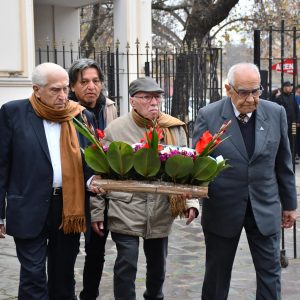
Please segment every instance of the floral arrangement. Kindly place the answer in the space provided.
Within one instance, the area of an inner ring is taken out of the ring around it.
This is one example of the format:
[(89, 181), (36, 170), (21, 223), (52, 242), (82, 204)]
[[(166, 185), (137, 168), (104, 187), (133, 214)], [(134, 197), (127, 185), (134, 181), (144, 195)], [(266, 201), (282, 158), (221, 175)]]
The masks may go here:
[(84, 115), (82, 115), (82, 122), (74, 118), (75, 128), (88, 139), (92, 144), (83, 150), (87, 164), (104, 179), (123, 180), (158, 181), (163, 183), (170, 182), (177, 185), (178, 184), (198, 186), (207, 186), (218, 174), (229, 166), (226, 160), (221, 156), (214, 158), (208, 155), (224, 141), (220, 138), (232, 121), (229, 121), (223, 124), (217, 133), (212, 135), (208, 130), (202, 135), (196, 145), (196, 149), (192, 149), (185, 147), (179, 147), (159, 144), (162, 138), (162, 131), (154, 120), (152, 129), (146, 130), (143, 138), (139, 143), (132, 145), (119, 141), (112, 142), (108, 147), (103, 145), (104, 132), (99, 130), (95, 130), (87, 121)]

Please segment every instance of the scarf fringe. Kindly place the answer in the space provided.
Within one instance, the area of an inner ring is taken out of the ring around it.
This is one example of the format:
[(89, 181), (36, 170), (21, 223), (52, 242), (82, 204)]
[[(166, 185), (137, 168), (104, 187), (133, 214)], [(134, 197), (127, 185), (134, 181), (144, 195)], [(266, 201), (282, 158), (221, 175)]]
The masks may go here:
[(182, 199), (182, 197), (178, 195), (171, 195), (168, 200), (169, 200), (170, 207), (172, 216), (175, 218), (179, 216), (181, 219), (185, 217), (185, 213), (187, 209), (186, 204), (186, 200)]
[(60, 229), (62, 229), (65, 234), (72, 234), (84, 232), (86, 231), (86, 221), (84, 216), (67, 216), (63, 217), (62, 223), (59, 228)]

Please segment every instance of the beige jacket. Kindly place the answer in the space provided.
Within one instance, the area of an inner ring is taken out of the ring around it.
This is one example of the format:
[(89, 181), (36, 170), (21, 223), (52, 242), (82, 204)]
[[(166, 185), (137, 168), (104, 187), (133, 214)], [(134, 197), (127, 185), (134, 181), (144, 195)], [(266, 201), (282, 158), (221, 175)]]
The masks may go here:
[[(146, 238), (158, 238), (165, 237), (169, 235), (174, 218), (171, 216), (171, 212), (167, 196), (158, 194), (142, 193), (109, 192), (107, 196), (109, 200), (108, 209), (108, 227), (110, 231), (118, 233), (136, 236), (140, 236)], [(120, 117), (109, 124), (105, 130), (105, 143), (108, 144), (113, 141), (123, 141), (132, 144), (140, 141), (144, 134), (145, 129), (138, 127), (132, 119), (131, 112), (127, 115)], [(100, 196), (91, 198), (91, 212), (92, 222), (101, 221), (105, 220), (103, 214), (105, 206), (104, 200)], [(187, 143), (186, 134), (183, 127), (175, 127), (171, 129), (175, 136), (179, 146), (186, 146)], [(189, 199), (187, 202), (187, 208), (194, 207), (199, 211), (199, 203), (197, 199)]]
[(104, 112), (104, 116), (105, 124), (107, 125), (111, 122), (118, 117), (117, 114), (117, 110), (115, 104), (115, 102), (108, 98), (106, 98), (106, 103)]

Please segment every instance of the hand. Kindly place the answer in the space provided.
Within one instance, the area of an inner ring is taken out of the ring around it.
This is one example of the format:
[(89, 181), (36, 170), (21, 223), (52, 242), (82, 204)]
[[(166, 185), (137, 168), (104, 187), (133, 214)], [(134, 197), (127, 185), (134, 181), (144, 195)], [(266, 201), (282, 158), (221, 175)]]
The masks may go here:
[(104, 223), (103, 221), (99, 221), (97, 222), (92, 222), (92, 227), (95, 233), (100, 236), (103, 237), (104, 235)]
[(101, 176), (97, 175), (95, 175), (91, 181), (90, 185), (89, 186), (89, 190), (94, 193), (97, 194), (106, 194), (106, 190), (105, 190), (95, 183), (95, 182), (97, 179), (101, 179)]
[(6, 231), (5, 226), (4, 224), (0, 224), (0, 238), (5, 238)]
[(288, 228), (292, 227), (295, 222), (297, 215), (296, 210), (292, 210), (294, 211), (283, 211), (282, 216), (282, 227), (284, 228)]
[(189, 225), (195, 218), (197, 214), (197, 212), (196, 208), (190, 208), (186, 211), (185, 215), (187, 219), (188, 217), (186, 224), (187, 225)]

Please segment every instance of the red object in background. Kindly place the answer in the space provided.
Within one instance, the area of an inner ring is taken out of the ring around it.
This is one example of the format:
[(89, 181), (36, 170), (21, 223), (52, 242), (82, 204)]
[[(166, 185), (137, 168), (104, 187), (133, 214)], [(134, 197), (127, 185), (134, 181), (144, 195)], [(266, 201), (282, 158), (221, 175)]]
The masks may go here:
[[(283, 72), (289, 74), (294, 74), (294, 62), (293, 58), (286, 58), (288, 59), (283, 60)], [(273, 65), (272, 66), (272, 70), (274, 70), (278, 72), (281, 72), (282, 70), (282, 66), (281, 62)], [(297, 64), (295, 67), (295, 73), (297, 73)]]

